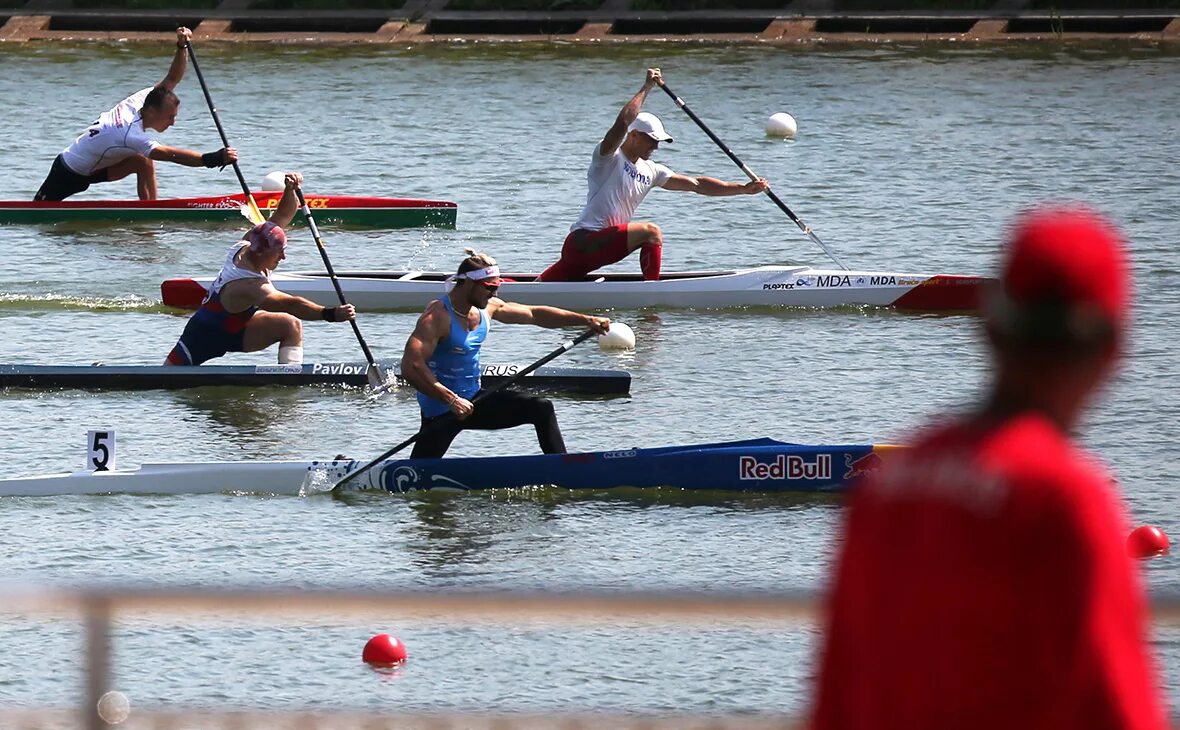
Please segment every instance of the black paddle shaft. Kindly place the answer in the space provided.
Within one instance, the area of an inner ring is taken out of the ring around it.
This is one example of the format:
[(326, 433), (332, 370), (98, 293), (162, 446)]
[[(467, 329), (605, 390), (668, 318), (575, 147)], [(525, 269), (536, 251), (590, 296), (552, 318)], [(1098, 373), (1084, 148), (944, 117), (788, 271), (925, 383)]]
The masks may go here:
[[(329, 258), (327, 252), (301, 188), (296, 187), (295, 191), (306, 220), (316, 243), (327, 272), (338, 296), (341, 305), (347, 304), (343, 291)], [(361, 333), (357, 323), (354, 318), (350, 323), (356, 337), (371, 368), (377, 369), (375, 360), (366, 342)]]
[[(677, 106), (683, 110), (730, 159), (752, 180), (757, 180), (758, 176), (739, 158), (730, 149), (688, 106), (688, 105), (665, 84), (660, 81), (660, 86), (669, 96)], [(836, 263), (845, 270), (849, 269), (840, 260), (792, 210), (768, 187), (765, 191), (766, 195), (796, 224), (798, 228), (814, 242)]]
[[(207, 85), (200, 70), (194, 49), (191, 41), (186, 41), (185, 45), (194, 70), (196, 74), (224, 147), (228, 148), (230, 145)], [(232, 161), (232, 167), (248, 200), (252, 201), (252, 197), (248, 186), (240, 170), (237, 161)]]
[[(563, 343), (560, 347), (518, 372), (508, 379), (479, 393), (471, 402), (475, 405), (488, 396), (516, 384), (524, 377), (566, 352), (595, 334), (594, 330), (587, 330), (569, 342)], [(333, 492), (338, 493), (342, 486), (373, 467), (417, 441), (422, 435), (424, 430), (420, 430), (404, 441), (388, 450), (358, 469), (346, 475), (333, 486)], [(430, 423), (427, 428), (439, 423), (446, 417), (454, 417), (452, 411), (437, 420)]]

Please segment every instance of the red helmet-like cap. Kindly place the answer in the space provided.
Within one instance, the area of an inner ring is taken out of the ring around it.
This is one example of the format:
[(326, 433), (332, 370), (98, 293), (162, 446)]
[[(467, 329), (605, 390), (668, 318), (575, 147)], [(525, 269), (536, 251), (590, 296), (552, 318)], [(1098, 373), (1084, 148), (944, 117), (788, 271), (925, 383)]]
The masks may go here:
[(256, 225), (249, 230), (244, 239), (249, 242), (249, 248), (251, 252), (263, 254), (267, 254), (286, 247), (286, 235), (283, 229), (273, 222), (268, 221), (261, 224)]

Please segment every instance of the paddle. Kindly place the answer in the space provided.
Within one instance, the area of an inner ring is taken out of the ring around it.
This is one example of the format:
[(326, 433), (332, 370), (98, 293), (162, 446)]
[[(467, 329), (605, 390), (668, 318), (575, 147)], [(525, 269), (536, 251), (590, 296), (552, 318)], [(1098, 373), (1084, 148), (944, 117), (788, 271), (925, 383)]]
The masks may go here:
[[(572, 340), (564, 343), (560, 347), (518, 372), (508, 379), (480, 392), (471, 402), (474, 406), (491, 394), (502, 390), (518, 382), (524, 377), (589, 338), (595, 335), (594, 330), (588, 330)], [(423, 433), (424, 429), (419, 431), (404, 441), (388, 450), (358, 469), (351, 472), (335, 483), (332, 489), (333, 494), (340, 494), (344, 485), (391, 456), (417, 441)], [(454, 418), (453, 413), (449, 412), (431, 423), (426, 428), (432, 427), (446, 418)]]
[[(297, 186), (295, 190), (302, 211), (314, 238), (328, 274), (338, 296), (341, 305), (347, 304), (343, 291), (329, 258), (324, 244), (302, 190)], [(367, 377), (370, 384), (375, 388), (387, 386), (386, 375), (381, 371), (360, 331), (354, 318), (350, 324), (368, 362)]]
[[(673, 100), (709, 137), (751, 180), (757, 180), (758, 176), (740, 159), (735, 155), (687, 105), (684, 101), (671, 90), (667, 85), (660, 81), (659, 85)], [(765, 192), (770, 199), (817, 245), (838, 265), (845, 270), (849, 269), (818, 237), (810, 228), (801, 221), (779, 197), (768, 187)]]
[[(191, 41), (186, 41), (185, 46), (203, 92), (224, 147), (230, 147), (227, 137), (212, 99), (207, 85), (200, 70)], [(241, 208), (241, 213), (255, 225), (265, 222), (265, 218), (259, 209), (240, 170), (238, 164), (235, 160), (231, 164), (246, 197), (247, 205)]]

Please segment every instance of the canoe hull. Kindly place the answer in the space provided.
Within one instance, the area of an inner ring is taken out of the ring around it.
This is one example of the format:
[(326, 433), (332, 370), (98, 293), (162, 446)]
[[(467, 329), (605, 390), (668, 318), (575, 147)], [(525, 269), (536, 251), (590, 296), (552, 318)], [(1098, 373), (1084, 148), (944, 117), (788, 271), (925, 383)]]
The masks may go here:
[[(349, 490), (406, 493), (425, 491), (461, 492), (549, 485), (575, 489), (640, 488), (669, 487), (678, 489), (735, 492), (794, 492), (827, 493), (842, 491), (850, 482), (879, 467), (893, 447), (866, 445), (817, 446), (789, 444), (765, 438), (736, 442), (553, 455), (430, 459), (387, 460), (350, 482)], [(366, 462), (340, 459), (319, 461), (225, 462), (149, 464), (133, 469), (0, 479), (0, 496), (46, 496), (119, 493), (142, 494), (189, 494), (239, 492), (308, 496), (329, 491), (334, 483)]]
[[(535, 273), (509, 274), (499, 293), (504, 299), (525, 304), (544, 304), (577, 310), (656, 308), (796, 307), (805, 308), (856, 307), (887, 307), (910, 311), (978, 312), (983, 292), (991, 280), (979, 277), (877, 272), (849, 272), (798, 267), (767, 266), (726, 272), (690, 272), (669, 274), (659, 281), (648, 282), (631, 275), (603, 275), (600, 280), (573, 282), (535, 282)], [(419, 310), (443, 293), (444, 273), (394, 272), (337, 272), (347, 300), (362, 311)], [(317, 272), (273, 273), (272, 282), (281, 291), (302, 296), (327, 306), (338, 302), (330, 278)], [(168, 279), (161, 286), (163, 302), (169, 306), (192, 309), (198, 307), (213, 277)]]
[[(244, 220), (240, 212), (246, 196), (239, 193), (234, 195), (142, 201), (136, 200), (71, 200), (51, 202), (16, 201), (0, 201), (0, 224), (50, 224), (76, 222), (93, 222), (240, 223)], [(318, 224), (379, 228), (455, 228), (457, 204), (445, 201), (354, 196), (308, 195), (306, 199)], [(278, 205), (281, 192), (254, 192), (256, 202), (265, 214)], [(292, 223), (303, 225), (303, 213), (298, 213)]]
[[(322, 362), (297, 365), (213, 365), (191, 366), (91, 365), (0, 365), (0, 388), (120, 390), (182, 389), (211, 386), (238, 386), (255, 387), (272, 386), (345, 385), (362, 387), (367, 385), (367, 362)], [(522, 379), (520, 387), (532, 390), (593, 395), (623, 395), (629, 393), (631, 377), (627, 371), (610, 369), (542, 367)], [(511, 377), (528, 365), (506, 363), (483, 365), (483, 384), (491, 387)], [(397, 377), (399, 385), (410, 387), (401, 380), (398, 360), (384, 360), (377, 363), (388, 373)]]

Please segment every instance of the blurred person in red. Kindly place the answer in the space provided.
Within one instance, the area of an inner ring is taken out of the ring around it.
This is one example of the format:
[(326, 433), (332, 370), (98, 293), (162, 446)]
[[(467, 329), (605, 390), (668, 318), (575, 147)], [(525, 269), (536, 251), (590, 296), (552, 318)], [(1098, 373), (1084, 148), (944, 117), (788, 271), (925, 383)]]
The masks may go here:
[(1163, 705), (1147, 643), (1146, 603), (1137, 572), (1123, 546), (1127, 529), (1113, 479), (1069, 437), (1087, 404), (1114, 370), (1128, 326), (1132, 281), (1121, 238), (1110, 224), (1086, 209), (1055, 207), (1033, 211), (1018, 220), (1007, 248), (1000, 283), (987, 307), (986, 330), (994, 361), (994, 381), (983, 404), (971, 414), (932, 427), (853, 490), (845, 516), (844, 539), (828, 601), (812, 729), (996, 730), (1066, 728), (1164, 729)]

